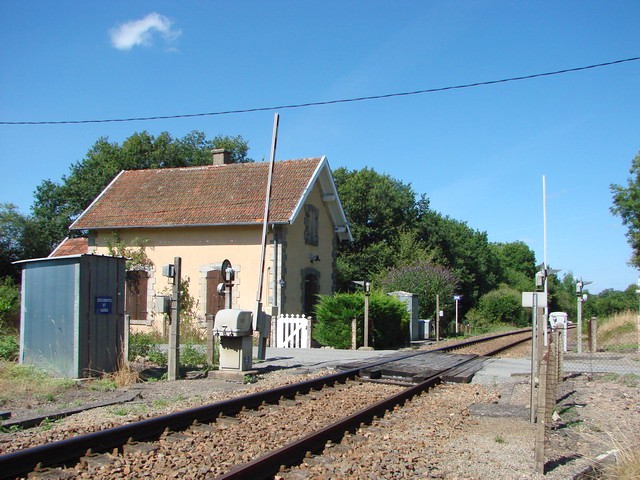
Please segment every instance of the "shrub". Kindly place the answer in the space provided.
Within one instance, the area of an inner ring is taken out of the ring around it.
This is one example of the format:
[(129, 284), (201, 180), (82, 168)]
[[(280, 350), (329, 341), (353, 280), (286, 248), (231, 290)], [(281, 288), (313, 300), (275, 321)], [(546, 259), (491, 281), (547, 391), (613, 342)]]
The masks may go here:
[(192, 344), (185, 344), (181, 346), (179, 359), (180, 365), (184, 366), (195, 367), (207, 365), (206, 353)]
[[(313, 330), (313, 338), (322, 345), (343, 349), (351, 349), (352, 327), (352, 321), (355, 317), (357, 324), (357, 343), (359, 347), (363, 344), (364, 324), (364, 295), (360, 293), (342, 293), (329, 296), (321, 296), (315, 310), (317, 321)], [(369, 309), (371, 344), (380, 349), (397, 347), (405, 344), (408, 338), (408, 327), (409, 315), (403, 303), (396, 299), (379, 292), (372, 292), (370, 296)]]
[(526, 326), (528, 322), (525, 311), (522, 306), (521, 292), (504, 284), (498, 289), (494, 290), (482, 296), (479, 301), (477, 309), (480, 315), (488, 323), (512, 324), (518, 326)]
[(19, 343), (17, 335), (8, 334), (0, 336), (0, 359), (8, 361), (17, 361), (19, 354)]
[(423, 259), (412, 264), (398, 268), (393, 268), (380, 276), (379, 281), (385, 292), (398, 291), (404, 291), (417, 294), (419, 299), (420, 318), (433, 318), (436, 308), (436, 295), (439, 295), (441, 300), (453, 297), (458, 281), (455, 275), (448, 269), (439, 265), (432, 264), (429, 260)]
[(129, 346), (128, 359), (133, 362), (138, 356), (144, 357), (148, 356), (151, 349), (157, 342), (157, 340), (154, 335), (146, 333), (137, 332), (130, 334), (129, 340)]
[(20, 298), (20, 287), (14, 283), (10, 277), (7, 277), (0, 279), (0, 328), (7, 329), (17, 330), (19, 322)]

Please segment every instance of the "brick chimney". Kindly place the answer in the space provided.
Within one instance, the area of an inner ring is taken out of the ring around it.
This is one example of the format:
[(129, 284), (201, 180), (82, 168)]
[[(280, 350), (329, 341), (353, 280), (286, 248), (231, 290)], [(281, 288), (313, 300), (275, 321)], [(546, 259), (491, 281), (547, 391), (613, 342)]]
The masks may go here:
[(231, 155), (231, 151), (221, 148), (217, 149), (211, 149), (212, 157), (212, 165), (223, 165), (232, 163)]

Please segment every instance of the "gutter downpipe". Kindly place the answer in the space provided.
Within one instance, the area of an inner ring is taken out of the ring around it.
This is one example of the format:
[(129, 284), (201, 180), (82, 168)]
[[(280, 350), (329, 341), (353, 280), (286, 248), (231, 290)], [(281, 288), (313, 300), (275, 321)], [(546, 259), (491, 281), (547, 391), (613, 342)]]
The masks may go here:
[(277, 136), (279, 121), (279, 114), (275, 112), (274, 117), (271, 152), (264, 213), (261, 249), (261, 255), (257, 294), (255, 315), (254, 315), (256, 327), (259, 333), (258, 346), (258, 360), (265, 360), (266, 356), (266, 346), (268, 335), (268, 330), (263, 312), (262, 303), (262, 293), (265, 263), (268, 220), (270, 208), (271, 190), (276, 148), (277, 144)]

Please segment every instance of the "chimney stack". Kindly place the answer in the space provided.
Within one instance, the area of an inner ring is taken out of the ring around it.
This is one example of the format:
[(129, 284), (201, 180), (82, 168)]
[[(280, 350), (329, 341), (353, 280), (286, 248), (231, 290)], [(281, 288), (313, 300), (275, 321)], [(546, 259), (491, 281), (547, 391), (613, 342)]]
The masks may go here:
[(232, 163), (231, 155), (230, 151), (223, 148), (216, 149), (211, 149), (212, 157), (212, 165), (224, 165)]

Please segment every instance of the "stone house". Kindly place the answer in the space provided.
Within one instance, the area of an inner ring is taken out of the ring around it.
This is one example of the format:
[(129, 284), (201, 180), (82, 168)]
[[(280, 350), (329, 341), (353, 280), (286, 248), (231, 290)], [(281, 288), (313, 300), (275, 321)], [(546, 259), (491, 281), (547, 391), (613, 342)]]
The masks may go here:
[[(127, 272), (126, 310), (133, 324), (161, 328), (163, 318), (155, 312), (154, 296), (167, 293), (171, 284), (161, 274), (162, 266), (173, 262), (178, 255), (182, 260), (182, 279), (188, 281), (189, 294), (195, 301), (199, 319), (204, 320), (206, 314), (215, 314), (224, 304), (216, 288), (223, 280), (222, 263), (227, 260), (236, 273), (232, 293), (232, 307), (254, 311), (257, 299), (265, 203), (269, 168), (268, 162), (229, 164), (229, 152), (214, 151), (213, 165), (196, 167), (122, 171), (75, 221), (69, 229), (88, 234), (88, 253), (109, 254), (109, 243), (116, 239), (131, 247), (142, 241), (151, 265)], [(262, 298), (263, 310), (268, 313), (310, 314), (319, 294), (333, 294), (336, 284), (336, 255), (339, 242), (353, 240), (326, 157), (274, 162)]]

